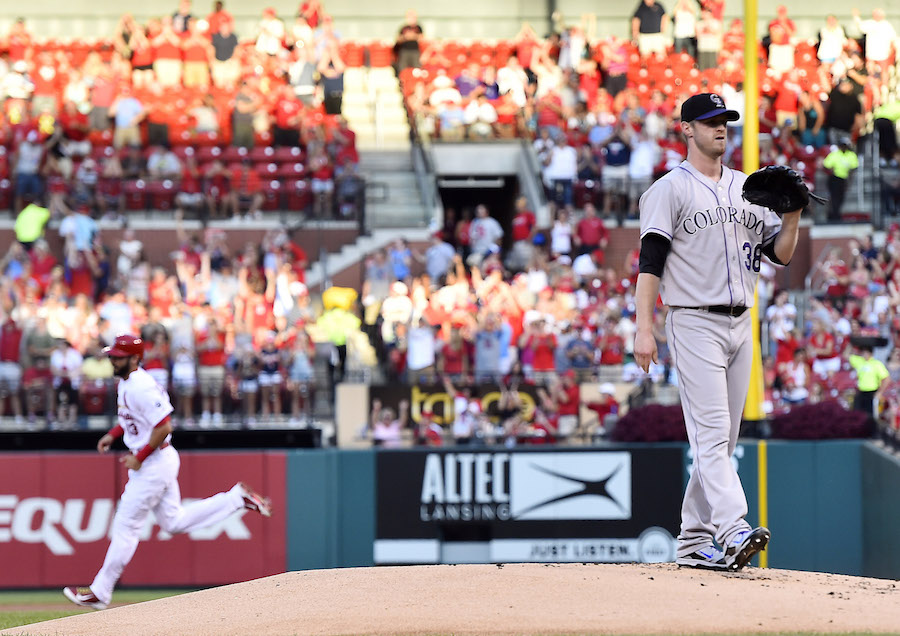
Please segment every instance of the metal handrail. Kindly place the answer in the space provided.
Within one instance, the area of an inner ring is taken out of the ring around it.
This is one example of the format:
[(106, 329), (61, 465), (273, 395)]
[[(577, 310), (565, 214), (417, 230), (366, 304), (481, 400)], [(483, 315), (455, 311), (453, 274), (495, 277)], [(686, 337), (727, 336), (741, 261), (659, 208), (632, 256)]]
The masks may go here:
[(417, 185), (423, 202), (426, 223), (433, 221), (443, 225), (444, 210), (436, 182), (437, 178), (430, 152), (422, 145), (417, 137), (411, 144), (411, 154), (412, 164), (415, 172)]

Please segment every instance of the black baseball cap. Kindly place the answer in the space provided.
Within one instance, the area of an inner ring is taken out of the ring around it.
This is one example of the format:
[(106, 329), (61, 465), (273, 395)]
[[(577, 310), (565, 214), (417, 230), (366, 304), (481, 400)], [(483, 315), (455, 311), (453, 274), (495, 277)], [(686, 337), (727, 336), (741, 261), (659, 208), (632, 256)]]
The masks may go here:
[(689, 122), (697, 120), (703, 120), (724, 114), (726, 115), (728, 121), (735, 121), (739, 119), (739, 112), (727, 109), (724, 101), (722, 97), (715, 93), (702, 93), (693, 96), (683, 102), (681, 110), (681, 120), (684, 122)]

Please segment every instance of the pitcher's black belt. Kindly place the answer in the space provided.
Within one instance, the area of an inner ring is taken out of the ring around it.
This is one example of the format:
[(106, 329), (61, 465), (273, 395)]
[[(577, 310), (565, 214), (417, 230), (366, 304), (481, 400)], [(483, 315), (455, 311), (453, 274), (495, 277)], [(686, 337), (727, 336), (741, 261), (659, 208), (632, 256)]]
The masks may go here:
[(676, 308), (691, 309), (726, 315), (733, 317), (738, 317), (744, 314), (748, 308), (744, 306), (715, 305), (713, 306), (691, 307), (673, 307)]

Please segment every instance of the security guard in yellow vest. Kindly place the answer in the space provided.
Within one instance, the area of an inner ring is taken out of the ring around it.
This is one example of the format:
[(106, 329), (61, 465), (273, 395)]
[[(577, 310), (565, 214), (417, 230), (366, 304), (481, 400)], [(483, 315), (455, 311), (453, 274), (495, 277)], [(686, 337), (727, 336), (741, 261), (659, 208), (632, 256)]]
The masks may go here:
[(875, 405), (882, 389), (886, 384), (889, 378), (889, 373), (885, 365), (879, 360), (873, 357), (873, 346), (867, 342), (854, 345), (861, 355), (853, 354), (849, 355), (849, 363), (856, 372), (857, 376), (857, 392), (854, 402), (854, 409), (864, 412), (871, 416), (876, 417)]
[(851, 139), (843, 138), (838, 142), (838, 147), (826, 156), (822, 165), (829, 171), (828, 180), (828, 185), (830, 200), (829, 221), (841, 221), (841, 210), (848, 186), (848, 180), (851, 172), (859, 167), (858, 156), (851, 147)]

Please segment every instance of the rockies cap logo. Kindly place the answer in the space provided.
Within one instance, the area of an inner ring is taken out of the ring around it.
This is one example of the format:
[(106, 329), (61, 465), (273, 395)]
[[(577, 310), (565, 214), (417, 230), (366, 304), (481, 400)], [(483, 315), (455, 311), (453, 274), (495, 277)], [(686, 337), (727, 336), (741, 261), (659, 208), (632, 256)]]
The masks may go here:
[(717, 94), (711, 93), (709, 97), (714, 104), (717, 108), (725, 108), (725, 104), (722, 98)]

